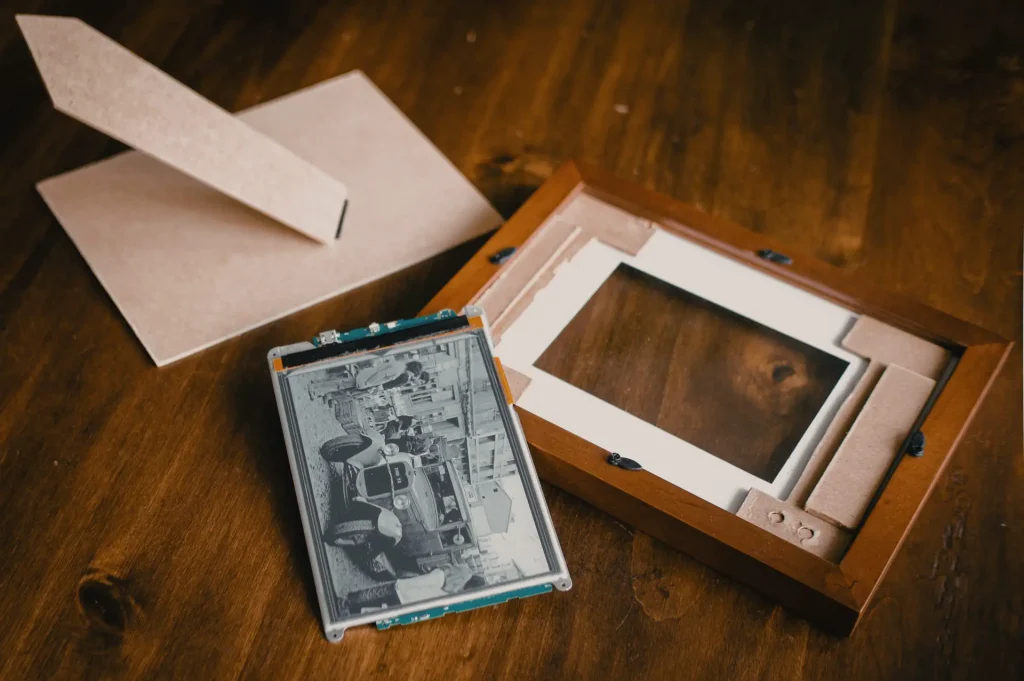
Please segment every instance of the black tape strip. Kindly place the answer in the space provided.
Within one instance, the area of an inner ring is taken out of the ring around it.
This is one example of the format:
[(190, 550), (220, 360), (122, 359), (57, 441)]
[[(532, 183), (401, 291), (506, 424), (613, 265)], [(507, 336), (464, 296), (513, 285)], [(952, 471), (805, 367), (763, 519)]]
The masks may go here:
[(372, 335), (342, 343), (333, 343), (283, 356), (282, 361), (283, 368), (287, 369), (347, 354), (390, 346), (417, 338), (462, 328), (469, 327), (468, 317), (458, 316), (439, 320), (428, 324)]

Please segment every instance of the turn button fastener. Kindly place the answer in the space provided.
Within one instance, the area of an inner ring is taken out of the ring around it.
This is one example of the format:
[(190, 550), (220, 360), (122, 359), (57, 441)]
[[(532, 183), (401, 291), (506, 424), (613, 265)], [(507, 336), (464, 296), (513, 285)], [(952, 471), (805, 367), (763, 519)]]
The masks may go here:
[(766, 249), (761, 249), (756, 252), (757, 256), (767, 261), (782, 265), (790, 265), (793, 261), (791, 257), (773, 250), (765, 248)]
[(516, 251), (515, 247), (510, 246), (499, 250), (489, 257), (489, 261), (494, 264), (501, 265), (508, 261)]
[(906, 453), (911, 456), (918, 458), (923, 456), (925, 445), (925, 435), (919, 430), (914, 432), (907, 447)]
[(608, 463), (623, 469), (632, 471), (643, 470), (642, 465), (636, 461), (628, 458), (623, 457), (617, 453), (612, 453), (606, 459)]

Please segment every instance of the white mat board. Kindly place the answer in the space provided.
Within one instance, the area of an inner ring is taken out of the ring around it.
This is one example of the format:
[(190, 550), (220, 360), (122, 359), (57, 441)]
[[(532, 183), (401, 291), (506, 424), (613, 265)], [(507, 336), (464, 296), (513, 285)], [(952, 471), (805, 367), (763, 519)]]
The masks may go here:
[[(503, 363), (532, 379), (517, 403), (532, 413), (607, 450), (639, 461), (646, 470), (720, 507), (735, 512), (752, 486), (782, 500), (788, 496), (829, 421), (866, 366), (866, 361), (840, 348), (838, 344), (857, 316), (848, 310), (660, 229), (634, 258), (593, 239), (570, 260), (561, 265), (553, 278), (503, 335), (496, 350)], [(768, 482), (535, 367), (534, 363), (622, 262), (848, 362), (848, 366), (775, 480)]]

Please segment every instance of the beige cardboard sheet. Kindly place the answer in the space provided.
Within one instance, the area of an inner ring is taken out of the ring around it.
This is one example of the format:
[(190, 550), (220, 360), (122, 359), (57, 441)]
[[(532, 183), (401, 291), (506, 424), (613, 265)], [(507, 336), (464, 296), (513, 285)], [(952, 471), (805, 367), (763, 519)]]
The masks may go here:
[(495, 342), (499, 342), (502, 335), (531, 303), (534, 297), (550, 282), (560, 265), (570, 259), (594, 237), (607, 245), (635, 257), (656, 231), (656, 226), (650, 221), (636, 216), (586, 193), (580, 193), (570, 199), (520, 247), (511, 261), (503, 267), (501, 273), (478, 293), (473, 303), (483, 307), (488, 317)]
[(842, 344), (846, 349), (886, 365), (895, 364), (933, 380), (938, 380), (950, 359), (949, 352), (942, 347), (867, 316), (862, 316), (843, 339)]
[(569, 241), (581, 231), (579, 227), (566, 223), (556, 223), (544, 226), (536, 232), (519, 248), (510, 262), (503, 266), (496, 279), (478, 293), (472, 303), (483, 308), (494, 333), (494, 325), (543, 273), (557, 264)]
[(511, 393), (513, 402), (517, 401), (528, 386), (530, 381), (530, 378), (519, 372), (508, 367), (503, 366), (503, 370), (506, 376)]
[(237, 117), (347, 186), (350, 200), (340, 241), (331, 246), (321, 245), (182, 173), (138, 152), (129, 152), (39, 183), (39, 191), (156, 363), (160, 366), (310, 305), (429, 258), (499, 225), (501, 219), (485, 199), (361, 72), (352, 72), (240, 113)]
[(607, 244), (631, 255), (636, 255), (647, 242), (655, 230), (654, 223), (585, 193), (581, 193), (566, 204), (555, 217), (558, 221), (582, 227)]

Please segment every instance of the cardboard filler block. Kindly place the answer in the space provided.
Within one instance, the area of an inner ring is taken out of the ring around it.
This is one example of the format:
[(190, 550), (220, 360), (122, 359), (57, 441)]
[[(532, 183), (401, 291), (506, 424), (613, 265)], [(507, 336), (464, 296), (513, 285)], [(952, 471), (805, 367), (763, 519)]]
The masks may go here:
[(885, 370), (850, 430), (807, 500), (805, 510), (814, 515), (849, 529), (857, 528), (885, 474), (926, 403), (935, 385), (935, 381), (891, 363)]
[(775, 498), (756, 488), (752, 488), (737, 513), (741, 517), (781, 538), (833, 563), (837, 563), (840, 559), (852, 540), (852, 534), (830, 522), (814, 516), (793, 505)]

